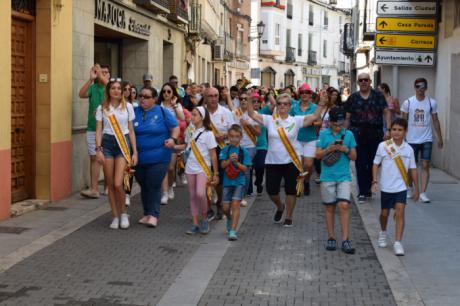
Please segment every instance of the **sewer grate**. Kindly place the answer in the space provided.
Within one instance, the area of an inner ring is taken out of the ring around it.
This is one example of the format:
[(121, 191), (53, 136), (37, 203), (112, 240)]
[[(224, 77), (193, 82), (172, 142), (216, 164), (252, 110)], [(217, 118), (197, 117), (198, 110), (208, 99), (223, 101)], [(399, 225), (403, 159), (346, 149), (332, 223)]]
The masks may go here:
[(4, 226), (0, 226), (0, 233), (13, 234), (20, 234), (25, 231), (29, 229), (29, 228), (20, 227)]
[(44, 206), (40, 208), (41, 210), (58, 211), (63, 211), (68, 209), (68, 207), (56, 206)]

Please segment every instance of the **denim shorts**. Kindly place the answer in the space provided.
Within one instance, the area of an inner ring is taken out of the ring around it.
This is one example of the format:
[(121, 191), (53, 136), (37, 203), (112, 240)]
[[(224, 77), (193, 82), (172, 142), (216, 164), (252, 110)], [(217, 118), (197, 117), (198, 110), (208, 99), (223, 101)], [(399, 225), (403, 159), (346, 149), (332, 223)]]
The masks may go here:
[(381, 191), (381, 209), (394, 209), (395, 204), (398, 203), (406, 204), (407, 202), (407, 190), (404, 190), (404, 191), (392, 193), (385, 192)]
[(224, 186), (223, 189), (222, 203), (224, 204), (228, 204), (235, 200), (242, 201), (245, 188), (245, 186), (243, 185), (239, 185), (237, 186)]
[(415, 144), (411, 144), (409, 145), (413, 148), (416, 162), (418, 163), (419, 157), (420, 154), (420, 159), (423, 160), (430, 161), (431, 159), (432, 146), (432, 142), (424, 142), (426, 143)]
[[(112, 158), (123, 157), (123, 154), (120, 148), (114, 135), (104, 134), (103, 133), (102, 141), (103, 153), (106, 158)], [(129, 140), (128, 135), (125, 135), (125, 138), (129, 148), (130, 148), (130, 144)]]
[(345, 181), (343, 182), (321, 182), (321, 193), (322, 201), (324, 205), (335, 205), (339, 202), (345, 202), (350, 203), (351, 191), (351, 181)]

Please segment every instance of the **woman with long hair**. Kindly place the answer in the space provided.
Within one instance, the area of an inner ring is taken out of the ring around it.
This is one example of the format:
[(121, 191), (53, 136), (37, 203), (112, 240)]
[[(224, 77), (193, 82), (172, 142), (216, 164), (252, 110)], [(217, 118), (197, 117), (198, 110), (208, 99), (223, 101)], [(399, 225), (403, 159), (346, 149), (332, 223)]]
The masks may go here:
[[(400, 102), (398, 98), (391, 95), (391, 91), (389, 85), (386, 83), (381, 83), (378, 87), (378, 91), (380, 91), (384, 96), (388, 106), (388, 110), (390, 111), (391, 117), (391, 122), (393, 122), (400, 114), (401, 116)], [(387, 129), (386, 125), (384, 120), (384, 131), (388, 130)]]
[(116, 120), (125, 140), (130, 151), (128, 154), (132, 154), (132, 167), (137, 164), (137, 157), (136, 140), (133, 127), (133, 121), (135, 118), (133, 107), (130, 103), (127, 103), (122, 92), (122, 83), (120, 79), (110, 80), (106, 87), (105, 98), (102, 104), (96, 109), (96, 155), (98, 162), (103, 165), (104, 175), (107, 184), (109, 201), (113, 218), (109, 228), (114, 229), (126, 229), (130, 226), (125, 203), (125, 192), (123, 184), (123, 180), (127, 165), (127, 161), (119, 144), (120, 140), (115, 137), (117, 137), (109, 117), (113, 115)]
[[(181, 102), (180, 104), (181, 99), (178, 93), (174, 84), (169, 83), (165, 83), (162, 87), (158, 99), (158, 104), (166, 110), (167, 110), (178, 120), (185, 120), (185, 116)], [(166, 205), (168, 202), (168, 200), (173, 200), (175, 196), (174, 194), (173, 185), (175, 178), (176, 165), (177, 157), (177, 153), (172, 153), (171, 159), (168, 170), (168, 173), (165, 177), (162, 184), (162, 188), (163, 194), (161, 200), (161, 205)]]

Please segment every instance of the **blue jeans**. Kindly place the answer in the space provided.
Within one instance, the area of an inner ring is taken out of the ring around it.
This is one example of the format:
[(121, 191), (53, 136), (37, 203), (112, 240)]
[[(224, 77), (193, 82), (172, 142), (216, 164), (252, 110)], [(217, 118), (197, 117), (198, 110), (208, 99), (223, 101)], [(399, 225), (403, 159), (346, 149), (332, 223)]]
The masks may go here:
[(138, 165), (136, 168), (135, 177), (140, 186), (141, 190), (141, 196), (143, 207), (145, 217), (146, 216), (150, 215), (158, 218), (160, 214), (161, 198), (161, 184), (165, 176), (168, 169), (169, 163), (160, 163), (145, 165)]
[(418, 163), (420, 154), (420, 160), (431, 161), (432, 143), (433, 142), (424, 142), (426, 143), (414, 144), (410, 144), (414, 151), (414, 155), (415, 157), (416, 163)]
[(267, 150), (257, 150), (256, 154), (253, 160), (253, 167), (251, 170), (250, 185), (248, 191), (248, 192), (252, 193), (253, 186), (252, 185), (252, 169), (254, 169), (256, 178), (254, 184), (257, 186), (262, 186), (265, 169), (265, 160), (267, 152)]

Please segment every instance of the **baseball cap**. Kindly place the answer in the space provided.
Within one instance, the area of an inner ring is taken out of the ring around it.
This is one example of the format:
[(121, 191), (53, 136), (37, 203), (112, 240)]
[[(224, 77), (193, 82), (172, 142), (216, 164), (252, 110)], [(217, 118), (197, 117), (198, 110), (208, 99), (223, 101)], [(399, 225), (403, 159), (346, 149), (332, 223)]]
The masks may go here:
[(333, 122), (342, 123), (344, 122), (346, 117), (346, 113), (344, 109), (340, 107), (333, 107), (329, 112), (329, 120)]
[(298, 92), (305, 91), (311, 91), (312, 93), (311, 87), (306, 83), (304, 83), (299, 87)]
[(144, 74), (143, 77), (143, 81), (153, 81), (153, 75), (148, 73), (146, 74)]

